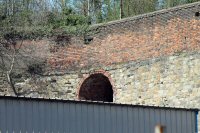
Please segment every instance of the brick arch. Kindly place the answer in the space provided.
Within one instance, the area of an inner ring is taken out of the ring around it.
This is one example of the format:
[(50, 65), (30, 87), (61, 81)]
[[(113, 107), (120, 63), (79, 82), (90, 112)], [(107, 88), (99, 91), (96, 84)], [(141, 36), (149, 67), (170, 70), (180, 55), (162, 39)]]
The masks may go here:
[[(116, 90), (114, 86), (113, 80), (111, 79), (111, 75), (107, 72), (103, 70), (99, 70), (88, 74), (83, 74), (83, 78), (79, 84), (77, 94), (79, 100), (89, 100), (96, 101), (113, 102), (114, 100), (114, 98), (116, 94)], [(92, 97), (82, 97), (84, 96), (80, 93), (83, 93), (83, 90), (81, 89), (86, 89), (86, 85), (87, 87), (90, 86), (87, 89), (88, 93), (90, 90), (91, 92)], [(106, 93), (111, 93), (107, 90), (105, 89), (111, 89), (112, 93), (112, 100), (107, 97), (108, 98), (102, 98), (101, 96), (105, 96), (109, 94)], [(103, 92), (100, 92), (99, 88), (101, 88)], [(94, 91), (91, 87), (91, 85), (94, 89), (95, 87)], [(102, 93), (106, 94), (104, 95), (100, 93)], [(100, 98), (99, 96), (98, 94), (100, 94)], [(96, 94), (94, 93), (98, 93)], [(95, 97), (96, 95), (97, 97)], [(110, 87), (112, 88), (109, 88)]]

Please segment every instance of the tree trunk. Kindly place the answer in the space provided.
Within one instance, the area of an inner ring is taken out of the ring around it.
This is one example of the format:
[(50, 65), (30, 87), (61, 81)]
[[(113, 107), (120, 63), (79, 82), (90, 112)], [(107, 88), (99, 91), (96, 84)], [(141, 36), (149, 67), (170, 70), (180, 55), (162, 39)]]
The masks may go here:
[(12, 59), (10, 67), (10, 71), (9, 69), (6, 74), (7, 74), (7, 80), (12, 89), (15, 94), (15, 95), (19, 95), (18, 94), (15, 87), (11, 77), (11, 73), (12, 73), (15, 61), (16, 52), (15, 47), (13, 51)]
[(127, 11), (128, 17), (130, 16), (130, 0), (128, 0), (127, 7), (128, 5), (127, 9), (128, 7)]
[(123, 0), (120, 0), (120, 18), (121, 20), (124, 16), (123, 5)]
[(88, 16), (90, 16), (90, 0), (87, 1), (88, 11)]

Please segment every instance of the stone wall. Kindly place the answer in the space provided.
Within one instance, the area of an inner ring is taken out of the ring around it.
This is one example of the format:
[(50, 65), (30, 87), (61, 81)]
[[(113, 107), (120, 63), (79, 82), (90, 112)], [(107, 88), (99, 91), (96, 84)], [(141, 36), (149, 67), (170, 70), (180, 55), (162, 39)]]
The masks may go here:
[[(9, 85), (7, 84), (7, 80), (4, 72), (0, 71), (0, 93), (1, 95), (6, 95), (6, 94), (9, 94), (12, 93), (12, 91), (9, 91), (10, 88), (9, 88)], [(9, 91), (9, 92), (8, 91)], [(8, 93), (7, 92), (8, 92)]]
[[(57, 74), (53, 75), (35, 76), (27, 79), (22, 82), (16, 83), (16, 88), (18, 88), (18, 92), (25, 96), (36, 97), (56, 98), (69, 99), (78, 99), (78, 93), (80, 86), (87, 77), (92, 74), (97, 73), (101, 73), (108, 77), (113, 87), (114, 91), (114, 102), (120, 103), (143, 104), (149, 105), (170, 106), (176, 106), (192, 108), (200, 108), (200, 65), (200, 53), (195, 52), (191, 53), (183, 53), (171, 56), (166, 56), (143, 61), (125, 63), (113, 65), (105, 67), (94, 68), (77, 71), (73, 71), (70, 73)], [(7, 94), (8, 91), (1, 88), (1, 95)]]
[[(79, 91), (80, 87), (84, 80), (92, 74), (97, 73), (101, 73), (107, 77), (108, 77), (113, 87), (114, 94), (113, 97), (113, 102), (118, 103), (139, 104), (143, 105), (164, 106), (176, 107), (193, 108), (200, 108), (200, 53), (196, 52), (191, 53), (185, 52), (170, 56), (165, 56), (148, 60), (118, 64), (105, 67), (94, 68), (78, 71), (73, 71), (69, 73), (43, 76), (38, 76), (27, 79), (23, 82), (20, 82), (15, 85), (19, 93), (23, 96), (66, 99), (79, 100)], [(7, 89), (1, 88), (0, 93), (2, 95), (8, 94), (12, 94), (11, 90)]]
[(196, 108), (200, 108), (200, 90), (199, 92), (200, 86), (200, 53), (194, 53), (190, 54), (186, 53), (181, 53), (180, 55), (176, 55), (154, 59), (149, 60), (136, 63), (136, 62), (131, 63), (124, 66), (118, 69), (109, 71), (111, 74), (116, 86), (117, 90), (115, 101), (125, 103), (140, 104), (162, 106), (172, 106), (177, 107)]

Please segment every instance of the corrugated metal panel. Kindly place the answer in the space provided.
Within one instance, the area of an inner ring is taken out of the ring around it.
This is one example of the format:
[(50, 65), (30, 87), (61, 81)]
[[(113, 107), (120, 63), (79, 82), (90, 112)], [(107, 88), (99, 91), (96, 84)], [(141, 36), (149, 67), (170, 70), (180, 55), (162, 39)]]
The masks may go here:
[(81, 102), (62, 102), (54, 100), (42, 100), (20, 99), (4, 98), (0, 97), (0, 129), (1, 133), (153, 133), (156, 125), (159, 124), (163, 125), (165, 128), (165, 133), (195, 133), (196, 123), (196, 110), (181, 109), (169, 108), (158, 108), (142, 106), (129, 106), (109, 104), (101, 104)]

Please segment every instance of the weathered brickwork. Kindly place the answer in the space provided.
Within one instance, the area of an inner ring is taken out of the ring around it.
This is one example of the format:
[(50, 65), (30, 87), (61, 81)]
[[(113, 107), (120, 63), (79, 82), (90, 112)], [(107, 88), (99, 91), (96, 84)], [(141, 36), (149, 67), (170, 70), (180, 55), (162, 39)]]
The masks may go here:
[(158, 11), (151, 13), (146, 14), (128, 18), (117, 21), (113, 21), (105, 24), (100, 24), (93, 27), (93, 31), (94, 29), (96, 31), (94, 35), (97, 38), (101, 38), (101, 39), (111, 34), (115, 33), (119, 34), (123, 34), (127, 31), (146, 32), (153, 28), (157, 27), (158, 25), (160, 26), (164, 26), (168, 24), (168, 21), (172, 20), (170, 19), (178, 18), (186, 20), (190, 20), (190, 19), (195, 17), (196, 12), (199, 12), (200, 5), (199, 2), (196, 2), (196, 3), (185, 5), (169, 9), (165, 9), (160, 11)]
[[(83, 84), (86, 79), (95, 74), (103, 74), (111, 83), (105, 86), (112, 85), (113, 93), (113, 102), (119, 103), (138, 104), (161, 106), (183, 107), (190, 108), (200, 108), (200, 17), (194, 15), (196, 12), (200, 12), (200, 2), (196, 3), (148, 14), (100, 25), (94, 26), (89, 35), (93, 37), (93, 41), (86, 45), (80, 44), (82, 40), (73, 41), (73, 44), (57, 49), (50, 48), (51, 51), (45, 50), (48, 61), (46, 71), (43, 75), (36, 75), (26, 78), (15, 84), (18, 93), (23, 96), (51, 98), (72, 99), (78, 100), (82, 99), (79, 94), (82, 84), (84, 89), (83, 95), (87, 94), (89, 90), (93, 87), (101, 88), (102, 87), (99, 83), (91, 84)], [(0, 95), (14, 95), (6, 81), (5, 72), (0, 72)], [(88, 80), (89, 83), (98, 79), (105, 80), (101, 77)], [(43, 53), (38, 51), (38, 54)]]
[(52, 67), (52, 69), (59, 69), (83, 68), (100, 66), (105, 65), (109, 65), (117, 63), (130, 61), (141, 60), (147, 60), (145, 59), (156, 57), (168, 55), (172, 55), (175, 53), (185, 51), (198, 51), (200, 48), (199, 44), (200, 32), (200, 17), (194, 15), (197, 11), (198, 13), (200, 9), (200, 2), (182, 7), (170, 9), (136, 17), (126, 19), (106, 24), (99, 25), (93, 29), (91, 33), (91, 37), (94, 37), (93, 41), (88, 45), (72, 45), (66, 48), (62, 48), (52, 55), (48, 60)]

